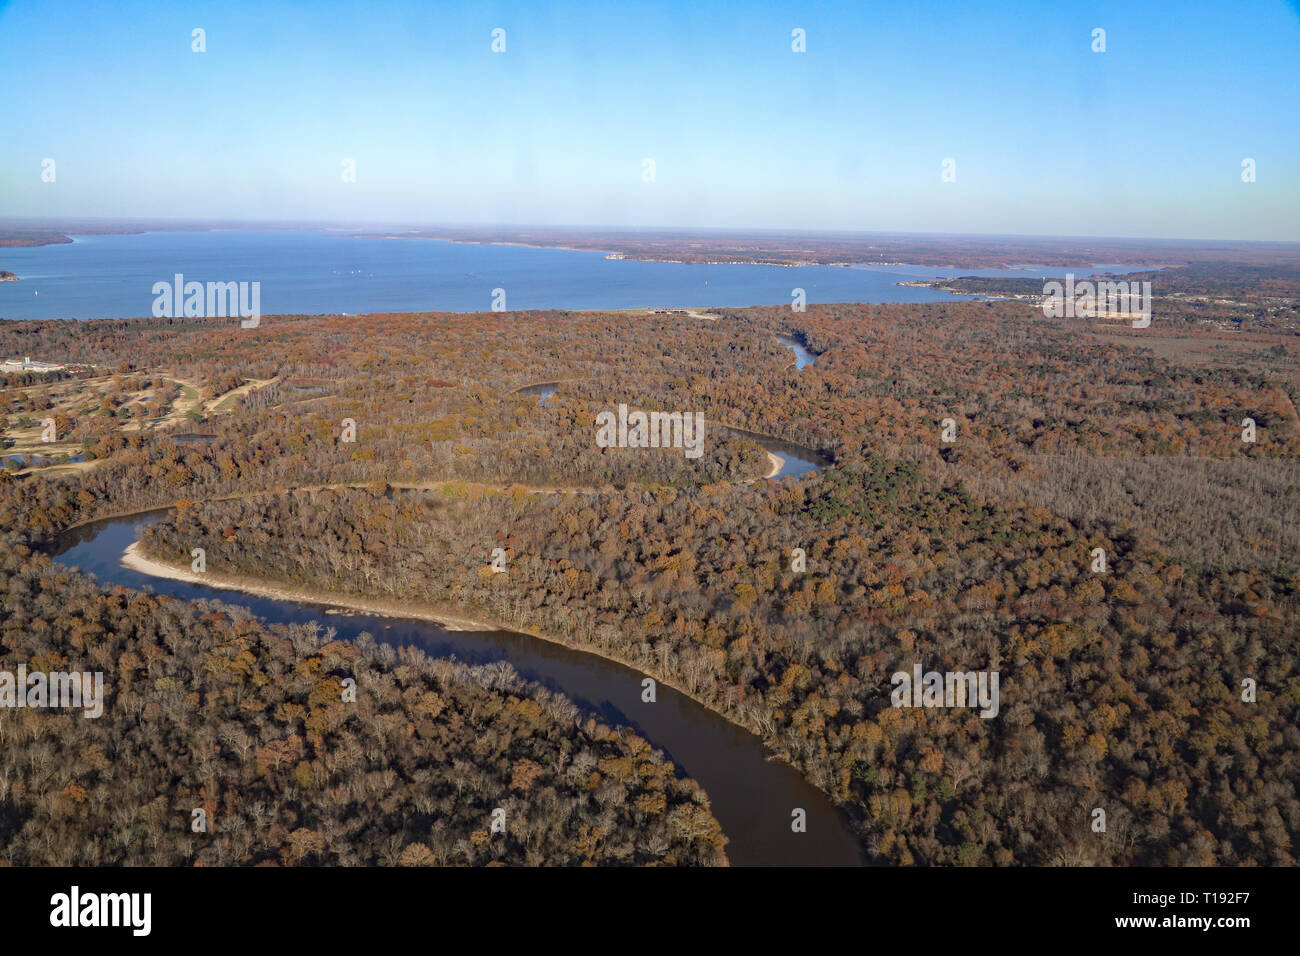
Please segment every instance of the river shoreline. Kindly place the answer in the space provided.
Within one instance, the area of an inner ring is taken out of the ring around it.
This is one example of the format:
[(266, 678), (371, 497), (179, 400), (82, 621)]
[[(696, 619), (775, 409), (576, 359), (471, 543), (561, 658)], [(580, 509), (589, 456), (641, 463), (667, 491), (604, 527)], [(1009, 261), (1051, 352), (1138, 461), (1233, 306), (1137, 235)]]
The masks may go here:
[(770, 465), (770, 470), (760, 480), (765, 480), (774, 478), (780, 473), (784, 466), (784, 461), (777, 455), (765, 449)]
[(138, 539), (125, 550), (121, 563), (124, 567), (150, 576), (196, 584), (223, 590), (230, 590), (273, 599), (327, 605), (337, 609), (393, 618), (409, 618), (428, 621), (450, 631), (501, 631), (502, 626), (449, 613), (436, 606), (383, 601), (307, 588), (296, 588), (286, 584), (272, 583), (265, 579), (209, 572), (197, 573), (180, 566), (165, 563), (145, 553)]
[[(120, 562), (122, 566), (145, 575), (278, 600), (324, 605), (341, 613), (353, 612), (394, 619), (412, 619), (430, 622), (448, 631), (472, 633), (509, 632), (520, 634), (621, 665), (676, 691), (733, 725), (757, 737), (768, 751), (768, 756), (798, 770), (788, 759), (772, 751), (759, 731), (656, 671), (646, 671), (642, 665), (593, 646), (561, 639), (535, 630), (524, 625), (470, 618), (435, 604), (374, 599), (351, 594), (300, 587), (267, 579), (207, 571), (201, 574), (146, 554), (138, 539), (126, 548)], [(141, 514), (172, 510), (166, 507)]]
[[(430, 655), (477, 661), (482, 646), (488, 661), (500, 656), (517, 667), (521, 676), (567, 696), (586, 715), (594, 715), (615, 727), (626, 726), (666, 753), (681, 775), (695, 780), (703, 789), (728, 841), (724, 854), (728, 865), (863, 866), (871, 861), (846, 807), (837, 804), (782, 751), (774, 751), (758, 725), (749, 726), (744, 714), (726, 707), (725, 698), (707, 700), (658, 675), (655, 660), (637, 664), (625, 659), (621, 646), (602, 649), (575, 632), (563, 640), (469, 609), (467, 614), (426, 603), (399, 604), (390, 600), (314, 590), (256, 578), (208, 572), (201, 575), (190, 571), (187, 558), (168, 556), (161, 560), (144, 552), (151, 539), (135, 540), (130, 518), (99, 519), (89, 534), (78, 535), (71, 548), (59, 547), (53, 558), (71, 551), (64, 563), (97, 575), (102, 582), (180, 602), (207, 601), (244, 605), (256, 616), (275, 624), (307, 622), (329, 629), (332, 621), (323, 615), (336, 608), (355, 612), (340, 619), (336, 639), (352, 641), (367, 631), (383, 644), (423, 646)], [(811, 841), (789, 836), (789, 807), (806, 807), (820, 822)], [(643, 676), (653, 676), (660, 689), (659, 707), (644, 708)], [(453, 637), (449, 622), (470, 632)], [(149, 588), (146, 576), (158, 579), (157, 591)], [(392, 633), (381, 618), (393, 616)], [(108, 531), (96, 554), (95, 540)], [(166, 508), (135, 513), (157, 515)], [(187, 593), (188, 586), (198, 587), (200, 594)]]
[[(591, 664), (551, 664), (526, 653), (520, 658), (507, 651), (506, 660), (523, 659), (550, 676), (540, 679), (599, 714), (619, 700), (611, 717), (615, 725), (627, 722), (655, 746), (661, 746), (705, 791), (713, 807), (715, 786), (727, 811), (719, 817), (729, 844), (725, 855), (730, 864), (763, 865), (774, 858), (799, 861), (794, 865), (818, 865), (823, 861), (838, 860), (837, 865), (865, 865), (869, 860), (846, 807), (837, 804), (783, 750), (780, 738), (764, 735), (761, 714), (738, 707), (723, 694), (690, 691), (652, 660), (631, 660), (630, 649), (614, 641), (607, 647), (573, 630), (562, 637), (538, 631), (514, 619), (502, 619), (490, 611), (337, 592), (247, 575), (192, 572), (187, 558), (161, 559), (145, 552), (150, 539), (126, 539), (104, 555), (108, 563), (160, 582), (158, 592), (177, 600), (228, 600), (238, 606), (239, 595), (297, 606), (290, 619), (314, 619), (329, 629), (332, 615), (340, 615), (339, 630), (350, 638), (365, 629), (384, 642), (390, 629), (382, 620), (391, 620), (394, 639), (412, 627), (433, 627), (447, 634), (446, 640), (465, 642), (465, 653), (472, 658), (479, 648), (509, 647), (501, 641), (530, 640), (590, 659)], [(792, 806), (817, 807), (824, 823), (814, 858), (805, 850), (779, 849), (789, 824), (770, 825), (785, 813), (764, 812), (761, 822), (755, 821), (748, 790), (760, 780), (775, 793), (787, 794)], [(643, 702), (639, 689), (644, 677), (708, 714), (692, 731), (674, 725), (674, 704), (647, 726), (627, 703), (627, 687), (638, 688), (630, 700)], [(168, 512), (174, 506), (162, 505), (78, 522), (79, 527)], [(762, 478), (740, 479), (739, 485), (777, 477), (788, 463), (765, 448), (770, 467)], [(726, 750), (713, 752), (724, 726), (750, 739), (725, 745)], [(400, 487), (390, 482), (348, 482), (320, 487)], [(291, 491), (281, 487), (219, 496), (243, 498)], [(164, 581), (196, 586), (206, 592), (201, 599), (179, 591)], [(749, 784), (737, 788), (728, 774), (714, 781), (723, 764)], [(599, 666), (625, 667), (627, 674), (599, 676)], [(445, 482), (419, 482), (415, 487), (432, 490)], [(759, 772), (751, 768), (771, 764), (783, 769)], [(133, 581), (126, 586), (147, 589), (147, 581)], [(577, 676), (565, 670), (570, 666), (585, 669)], [(565, 488), (550, 490), (574, 494), (582, 489)], [(269, 611), (269, 620), (284, 619)], [(579, 681), (570, 692), (569, 681)]]

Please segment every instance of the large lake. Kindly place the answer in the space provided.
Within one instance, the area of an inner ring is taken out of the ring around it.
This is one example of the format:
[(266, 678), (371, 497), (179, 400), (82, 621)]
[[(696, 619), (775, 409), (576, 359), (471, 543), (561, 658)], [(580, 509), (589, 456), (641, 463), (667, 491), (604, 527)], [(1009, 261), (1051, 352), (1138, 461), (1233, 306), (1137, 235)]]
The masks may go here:
[(632, 309), (654, 307), (733, 307), (790, 304), (792, 288), (804, 288), (807, 302), (916, 302), (967, 298), (928, 288), (898, 286), (897, 282), (964, 275), (1054, 276), (1134, 271), (1114, 264), (1059, 268), (1035, 266), (1025, 270), (947, 269), (927, 266), (781, 267), (742, 265), (698, 265), (606, 259), (603, 252), (450, 242), (426, 239), (361, 237), (321, 231), (220, 230), (199, 232), (158, 232), (120, 236), (74, 236), (74, 243), (30, 248), (0, 248), (0, 268), (16, 273), (21, 281), (0, 283), (0, 318), (120, 318), (152, 315), (153, 285), (182, 273), (187, 281), (260, 281), (261, 314), (322, 314), (418, 311), (475, 312), (492, 310), (494, 289), (504, 288), (506, 309)]

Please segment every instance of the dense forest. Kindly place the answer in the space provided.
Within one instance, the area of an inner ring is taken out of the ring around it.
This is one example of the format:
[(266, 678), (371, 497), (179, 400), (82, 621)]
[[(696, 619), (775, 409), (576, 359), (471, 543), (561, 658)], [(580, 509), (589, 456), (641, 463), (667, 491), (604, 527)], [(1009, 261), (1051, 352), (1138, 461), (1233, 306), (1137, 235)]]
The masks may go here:
[[(718, 864), (724, 840), (701, 792), (645, 741), (582, 716), (570, 702), (521, 681), (506, 664), (472, 668), (364, 639), (355, 644), (331, 640), (312, 625), (269, 629), (236, 607), (196, 605), (114, 589), (110, 594), (28, 552), (11, 534), (0, 551), (4, 612), (0, 634), (5, 662), (22, 661), (31, 669), (103, 671), (108, 699), (101, 718), (87, 721), (79, 711), (0, 710), (0, 860), (17, 865), (198, 864)], [(504, 832), (492, 832), (492, 813), (504, 809)], [(203, 832), (194, 832), (195, 810), (204, 810)], [(356, 681), (351, 700), (343, 680)]]
[[(1021, 301), (719, 310), (717, 321), (681, 313), (540, 313), (267, 318), (251, 333), (232, 323), (168, 320), (0, 323), (0, 351), (95, 367), (45, 383), (11, 382), (3, 393), (9, 430), (42, 410), (66, 414), (66, 435), (91, 461), (0, 478), (0, 526), (10, 530), (14, 575), (46, 574), (34, 549), (63, 528), (95, 517), (181, 503), (145, 540), (146, 551), (175, 563), (204, 546), (210, 571), (454, 607), (623, 660), (675, 685), (748, 727), (848, 810), (871, 857), (892, 864), (1291, 864), (1300, 823), (1300, 691), (1295, 644), (1300, 598), (1300, 342), (1275, 319), (1291, 302), (1210, 306), (1159, 296), (1152, 327), (1050, 319)], [(577, 819), (612, 835), (590, 859), (715, 861), (719, 834), (688, 814), (707, 814), (692, 784), (636, 775), (664, 794), (667, 810), (636, 817), (637, 796), (587, 800)], [(697, 461), (669, 449), (598, 448), (593, 439), (595, 414), (618, 406), (704, 413), (707, 421), (798, 442), (824, 455), (833, 467), (795, 479), (760, 482), (767, 460), (756, 444), (716, 427)], [(891, 708), (889, 675), (916, 662), (940, 670), (999, 670), (1004, 702), (994, 721), (967, 710)], [(582, 785), (556, 761), (558, 717), (526, 740), (556, 800), (583, 800)], [(226, 644), (173, 602), (160, 602), (174, 626), (206, 659)], [(578, 721), (562, 739), (607, 761), (618, 741)], [(493, 689), (493, 723), (527, 694), (464, 679), (465, 707)], [(37, 634), (65, 656), (76, 629), (57, 616)], [(450, 836), (420, 835), (440, 861), (471, 862)], [(793, 335), (818, 357), (798, 371), (776, 335)], [(90, 601), (96, 590), (72, 573), (59, 586)], [(548, 402), (515, 390), (539, 382), (560, 383)], [(250, 651), (261, 670), (290, 666), (270, 650)], [(509, 575), (484, 568), (493, 547), (507, 551)], [(435, 737), (450, 753), (461, 734), (435, 725)], [(38, 616), (12, 601), (4, 613), (35, 624)], [(1089, 829), (1093, 809), (1106, 809), (1107, 833)], [(186, 714), (218, 734), (204, 707)], [(792, 569), (792, 549), (806, 550), (807, 570)], [(1258, 682), (1257, 700), (1241, 699), (1245, 678)], [(1092, 570), (1095, 548), (1106, 552), (1106, 572)]]
[[(257, 576), (400, 600), (449, 602), (507, 624), (540, 627), (672, 681), (751, 727), (861, 818), (871, 849), (890, 862), (1286, 863), (1295, 821), (1297, 691), (1293, 646), (1298, 575), (1282, 571), (1246, 578), (1195, 573), (1130, 532), (1101, 525), (1079, 529), (1038, 509), (1003, 510), (975, 501), (957, 485), (930, 487), (916, 466), (837, 469), (790, 486), (609, 494), (424, 496), (345, 490), (235, 500), (182, 509), (145, 538), (147, 550), (179, 564), (193, 546), (206, 547), (211, 571)], [(1004, 718), (990, 724), (965, 711), (923, 716), (889, 707), (888, 676), (915, 658), (940, 669), (1000, 669)], [(1086, 809), (1107, 807), (1113, 840), (1098, 842), (1088, 830)], [(1269, 688), (1255, 705), (1242, 704), (1233, 690), (1244, 676)], [(1092, 575), (1086, 557), (1092, 545), (1108, 548), (1113, 574)], [(486, 552), (495, 545), (509, 554), (509, 575), (487, 573)], [(788, 558), (795, 546), (808, 549), (808, 573), (793, 573)]]

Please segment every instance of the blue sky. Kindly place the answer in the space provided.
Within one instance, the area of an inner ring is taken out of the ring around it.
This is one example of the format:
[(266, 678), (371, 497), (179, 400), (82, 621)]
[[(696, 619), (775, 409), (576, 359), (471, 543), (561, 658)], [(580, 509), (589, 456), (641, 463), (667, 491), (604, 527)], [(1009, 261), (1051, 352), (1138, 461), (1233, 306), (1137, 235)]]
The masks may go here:
[[(110, 216), (877, 230), (1300, 240), (1300, 22), (1295, 3), (761, 3), (688, 2), (516, 3), (33, 3), (0, 1), (0, 90), (5, 91), (0, 151), (0, 216)], [(207, 53), (191, 52), (191, 30), (206, 30)], [(807, 53), (791, 52), (791, 30), (806, 30)], [(506, 53), (491, 52), (491, 30), (506, 30)], [(41, 182), (41, 161), (56, 160), (57, 182)], [(1241, 161), (1255, 159), (1257, 182), (1241, 182)], [(356, 160), (356, 183), (341, 181), (342, 159)], [(1090, 50), (1095, 27), (1106, 29), (1106, 53)], [(956, 182), (940, 181), (944, 158), (956, 160)], [(642, 181), (645, 158), (655, 160), (655, 183)]]

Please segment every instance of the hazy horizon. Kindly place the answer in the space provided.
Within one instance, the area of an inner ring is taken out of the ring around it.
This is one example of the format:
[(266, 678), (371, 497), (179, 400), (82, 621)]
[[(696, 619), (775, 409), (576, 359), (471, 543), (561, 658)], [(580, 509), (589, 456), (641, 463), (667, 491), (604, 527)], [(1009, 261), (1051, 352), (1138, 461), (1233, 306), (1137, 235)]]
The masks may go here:
[(21, 228), (41, 227), (74, 235), (79, 234), (74, 226), (89, 224), (146, 227), (199, 227), (209, 229), (321, 229), (345, 231), (378, 230), (480, 230), (539, 230), (605, 232), (613, 234), (662, 233), (671, 234), (716, 233), (740, 235), (806, 235), (810, 237), (857, 236), (952, 237), (997, 239), (1126, 241), (1139, 242), (1260, 244), (1265, 245), (1300, 245), (1300, 239), (1238, 239), (1219, 236), (1178, 236), (1099, 234), (966, 232), (946, 230), (827, 229), (777, 226), (732, 227), (726, 226), (621, 226), (608, 223), (475, 222), (374, 220), (246, 218), (226, 219), (203, 217), (87, 216), (0, 216), (0, 226), (13, 224)]

